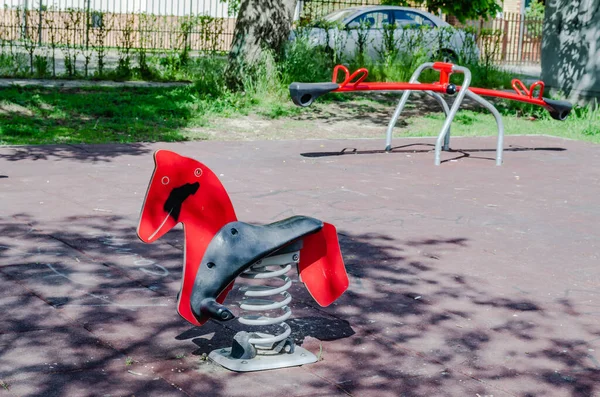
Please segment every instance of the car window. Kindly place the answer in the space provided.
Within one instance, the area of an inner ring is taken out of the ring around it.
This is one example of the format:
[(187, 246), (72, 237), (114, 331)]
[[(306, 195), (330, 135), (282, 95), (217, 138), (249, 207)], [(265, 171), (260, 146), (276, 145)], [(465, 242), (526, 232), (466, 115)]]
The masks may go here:
[(330, 22), (341, 22), (346, 18), (352, 15), (352, 14), (356, 13), (356, 9), (348, 9), (344, 10), (339, 10), (331, 13), (325, 16), (323, 19)]
[(420, 26), (424, 25), (426, 26), (435, 27), (435, 24), (429, 19), (420, 14), (413, 12), (401, 10), (397, 11), (394, 11), (394, 20), (397, 27)]
[(382, 29), (385, 24), (390, 24), (391, 20), (389, 12), (385, 11), (376, 11), (374, 12), (368, 12), (361, 15), (351, 21), (349, 25), (355, 25), (365, 23), (369, 26), (370, 29)]

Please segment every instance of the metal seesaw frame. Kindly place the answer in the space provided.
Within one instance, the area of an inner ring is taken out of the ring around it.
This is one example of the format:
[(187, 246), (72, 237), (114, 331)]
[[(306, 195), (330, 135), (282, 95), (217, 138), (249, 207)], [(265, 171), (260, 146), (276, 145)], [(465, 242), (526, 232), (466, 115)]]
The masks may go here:
[[(488, 109), (493, 114), (497, 124), (498, 134), (496, 152), (496, 165), (500, 166), (502, 162), (504, 127), (501, 115), (492, 103), (486, 100), (481, 96), (490, 96), (528, 103), (544, 107), (548, 110), (553, 119), (564, 121), (572, 109), (572, 103), (543, 98), (544, 84), (541, 80), (536, 82), (528, 89), (519, 79), (513, 79), (512, 86), (516, 93), (471, 87), (471, 73), (468, 68), (448, 63), (438, 62), (427, 62), (418, 67), (408, 83), (398, 82), (364, 82), (368, 74), (368, 69), (360, 68), (351, 74), (345, 66), (339, 65), (335, 66), (331, 83), (292, 83), (289, 88), (293, 102), (299, 106), (309, 106), (318, 97), (330, 92), (373, 91), (404, 91), (402, 96), (388, 125), (386, 136), (386, 151), (391, 151), (393, 129), (412, 91), (422, 91), (431, 96), (441, 105), (446, 115), (446, 119), (437, 138), (435, 146), (435, 165), (441, 165), (441, 150), (449, 151), (451, 124), (465, 97), (468, 97)], [(419, 77), (425, 69), (432, 69), (440, 72), (440, 77), (438, 82), (426, 84), (418, 82)], [(462, 86), (457, 86), (450, 82), (451, 73), (464, 73), (464, 81)], [(440, 94), (454, 95), (458, 94), (451, 108)], [(342, 83), (337, 83), (339, 69), (345, 73), (345, 77)], [(537, 89), (537, 96), (534, 95)]]

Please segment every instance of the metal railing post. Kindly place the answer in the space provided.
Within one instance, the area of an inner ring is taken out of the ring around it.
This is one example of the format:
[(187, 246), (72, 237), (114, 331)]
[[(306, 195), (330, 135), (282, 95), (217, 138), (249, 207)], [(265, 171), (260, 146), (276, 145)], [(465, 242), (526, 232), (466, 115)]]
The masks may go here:
[(86, 3), (86, 20), (85, 25), (86, 29), (85, 36), (85, 45), (86, 51), (89, 47), (89, 39), (90, 21), (91, 17), (90, 12), (90, 1), (92, 0), (87, 0)]
[(27, 24), (28, 24), (27, 19), (28, 4), (28, 0), (24, 0), (23, 3), (22, 18), (21, 16), (22, 21), (21, 34), (21, 39), (23, 40), (27, 39), (27, 33), (28, 29)]
[(39, 13), (38, 32), (38, 45), (41, 46), (42, 44), (42, 20), (43, 4), (43, 0), (39, 0)]

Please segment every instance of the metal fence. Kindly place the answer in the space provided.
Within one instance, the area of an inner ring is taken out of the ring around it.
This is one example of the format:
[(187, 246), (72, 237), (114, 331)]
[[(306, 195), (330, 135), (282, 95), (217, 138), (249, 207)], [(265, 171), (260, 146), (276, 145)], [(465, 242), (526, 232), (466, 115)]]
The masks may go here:
[[(227, 1), (217, 0), (3, 0), (3, 7), (0, 11), (0, 44), (9, 42), (19, 45), (30, 43), (51, 46), (96, 46), (121, 47), (125, 45), (132, 48), (176, 49), (186, 45), (192, 50), (219, 51), (227, 51), (230, 47), (235, 26), (235, 11)], [(379, 4), (379, 0), (311, 0), (299, 2), (296, 18), (306, 20), (314, 20), (335, 10), (360, 5)]]
[(483, 51), (488, 50), (493, 61), (505, 64), (539, 64), (541, 61), (541, 51), (543, 19), (527, 17), (524, 15), (516, 13), (504, 13), (503, 17), (488, 20), (470, 21), (462, 25), (452, 18), (448, 21), (456, 26), (462, 27), (469, 26), (475, 30), (478, 38), (478, 44)]
[[(74, 46), (84, 48), (112, 47), (117, 48), (144, 48), (162, 50), (187, 48), (191, 50), (210, 51), (229, 51), (235, 26), (235, 12), (226, 1), (218, 0), (3, 0), (5, 6), (0, 9), (0, 45), (33, 46)], [(519, 64), (540, 63), (542, 20), (529, 18), (519, 14), (506, 14), (501, 18), (468, 22), (462, 25), (450, 16), (447, 21), (456, 26), (470, 26), (476, 30), (481, 52), (491, 51), (494, 62)], [(305, 0), (299, 2), (296, 17), (302, 20), (314, 20), (335, 10), (355, 6), (379, 4), (379, 0)]]
[(162, 49), (179, 49), (185, 46), (192, 50), (219, 51), (227, 51), (230, 46), (235, 25), (235, 20), (227, 3), (219, 0), (169, 0), (36, 0), (4, 0), (4, 7), (0, 11), (0, 40), (2, 45), (9, 42), (19, 45), (35, 44), (48, 46), (115, 47)]

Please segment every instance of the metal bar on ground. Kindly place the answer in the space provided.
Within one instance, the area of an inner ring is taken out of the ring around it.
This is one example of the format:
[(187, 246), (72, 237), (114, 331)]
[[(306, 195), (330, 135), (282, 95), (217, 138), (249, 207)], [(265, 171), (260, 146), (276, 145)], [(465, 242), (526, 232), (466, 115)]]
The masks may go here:
[[(388, 125), (386, 133), (386, 142), (385, 151), (391, 151), (391, 146), (392, 140), (393, 130), (401, 113), (405, 106), (411, 93), (411, 90), (405, 90), (400, 100)], [(419, 84), (418, 79), (420, 75), (425, 68), (433, 66), (433, 63), (424, 63), (417, 68), (411, 77), (410, 82), (412, 84)]]
[(441, 161), (441, 152), (442, 144), (453, 120), (467, 92), (471, 79), (471, 74), (470, 70), (464, 67), (453, 65), (452, 72), (458, 72), (464, 74), (464, 80), (463, 85), (464, 89), (459, 91), (456, 99), (455, 100), (445, 121), (441, 131), (436, 141), (435, 148), (435, 156), (434, 161), (435, 165), (440, 165)]
[(465, 91), (467, 96), (472, 99), (488, 109), (494, 115), (497, 125), (498, 130), (498, 134), (496, 152), (496, 165), (498, 166), (502, 165), (503, 157), (503, 144), (504, 128), (502, 118), (500, 114), (494, 105), (480, 96), (476, 94), (470, 89)]

